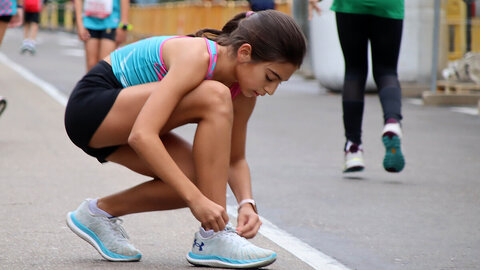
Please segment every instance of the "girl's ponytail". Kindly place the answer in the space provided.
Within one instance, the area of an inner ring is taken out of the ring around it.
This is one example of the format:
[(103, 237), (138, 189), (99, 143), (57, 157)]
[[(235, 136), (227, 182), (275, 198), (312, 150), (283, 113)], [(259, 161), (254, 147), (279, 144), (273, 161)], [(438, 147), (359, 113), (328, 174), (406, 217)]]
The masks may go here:
[(243, 19), (247, 17), (248, 12), (244, 12), (238, 14), (224, 25), (222, 29), (222, 30), (207, 28), (202, 29), (193, 34), (188, 35), (188, 36), (195, 37), (205, 37), (211, 40), (216, 41), (221, 37), (229, 36), (234, 30), (238, 28), (239, 22)]
[(194, 37), (205, 37), (211, 40), (213, 40), (215, 41), (217, 36), (221, 35), (223, 32), (219, 30), (215, 29), (207, 28), (203, 28), (205, 29), (198, 30), (196, 33), (187, 35), (187, 36)]
[(243, 12), (238, 14), (225, 24), (222, 29), (222, 32), (228, 35), (230, 35), (233, 31), (237, 29), (240, 21), (245, 18), (248, 16), (246, 15), (250, 12)]

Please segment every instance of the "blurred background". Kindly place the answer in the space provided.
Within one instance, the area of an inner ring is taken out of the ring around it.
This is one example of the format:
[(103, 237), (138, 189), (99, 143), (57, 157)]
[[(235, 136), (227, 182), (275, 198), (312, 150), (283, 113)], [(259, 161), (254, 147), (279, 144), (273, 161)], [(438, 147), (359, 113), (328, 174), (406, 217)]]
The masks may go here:
[[(480, 0), (423, 0), (421, 1), (405, 1), (405, 16), (403, 37), (399, 65), (400, 79), (407, 89), (410, 86), (434, 91), (447, 92), (476, 91), (480, 76), (480, 56), (465, 64), (464, 58), (480, 52)], [(132, 0), (129, 17), (130, 22), (134, 27), (129, 33), (129, 42), (154, 35), (187, 34), (204, 27), (221, 28), (225, 22), (235, 14), (250, 9), (246, 0)], [(336, 29), (334, 12), (330, 11), (332, 0), (318, 2), (322, 9), (321, 15), (315, 15), (312, 20), (308, 20), (307, 0), (276, 0), (276, 9), (293, 16), (301, 26), (309, 40), (310, 46), (309, 55), (302, 70), (304, 76), (316, 78), (322, 86), (334, 91), (340, 90), (343, 80), (343, 60)], [(75, 33), (73, 2), (68, 0), (48, 0), (41, 13), (41, 28), (55, 31), (60, 30)], [(368, 84), (369, 89), (375, 88), (370, 74)], [(462, 88), (454, 83), (471, 83)], [(446, 85), (445, 79), (453, 85)]]
[[(420, 96), (428, 90), (430, 94), (423, 97), (426, 104), (458, 103), (465, 105), (477, 105), (479, 101), (478, 95), (480, 88), (480, 0), (424, 0), (420, 1), (405, 1), (405, 14), (403, 35), (399, 63), (399, 76), (405, 95)], [(155, 35), (189, 34), (201, 28), (221, 28), (225, 22), (235, 14), (249, 9), (249, 1), (241, 0), (132, 0), (129, 17), (129, 21), (133, 26), (133, 30), (129, 32), (128, 42)], [(300, 74), (306, 78), (316, 79), (321, 86), (333, 91), (340, 91), (343, 81), (344, 70), (342, 53), (338, 40), (334, 13), (329, 9), (333, 0), (324, 0), (319, 3), (323, 13), (314, 15), (312, 20), (308, 20), (308, 0), (276, 0), (276, 9), (291, 15), (301, 26), (309, 41), (309, 53)], [(41, 11), (41, 30), (75, 32), (73, 2), (68, 0), (48, 0)], [(369, 91), (376, 91), (371, 72), (366, 85)], [(432, 94), (435, 98), (453, 94), (462, 99), (432, 100)]]

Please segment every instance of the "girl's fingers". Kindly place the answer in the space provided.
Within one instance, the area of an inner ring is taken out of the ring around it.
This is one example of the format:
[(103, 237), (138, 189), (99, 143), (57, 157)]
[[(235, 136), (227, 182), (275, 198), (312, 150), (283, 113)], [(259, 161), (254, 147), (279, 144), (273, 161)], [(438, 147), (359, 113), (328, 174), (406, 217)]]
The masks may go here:
[(248, 239), (253, 238), (257, 233), (260, 228), (261, 224), (261, 222), (256, 222), (252, 227), (252, 228), (244, 233), (243, 237), (247, 238)]
[(226, 225), (229, 221), (229, 217), (226, 211), (224, 209), (222, 212), (222, 216), (223, 220), (225, 223)]
[(209, 227), (211, 228), (208, 228), (214, 231), (214, 232), (218, 232), (220, 230), (219, 227), (221, 227), (217, 224), (218, 223), (214, 221), (212, 222), (211, 222)]
[(223, 219), (223, 217), (220, 217), (217, 222), (218, 224), (219, 231), (221, 231), (225, 229), (226, 225), (226, 224)]

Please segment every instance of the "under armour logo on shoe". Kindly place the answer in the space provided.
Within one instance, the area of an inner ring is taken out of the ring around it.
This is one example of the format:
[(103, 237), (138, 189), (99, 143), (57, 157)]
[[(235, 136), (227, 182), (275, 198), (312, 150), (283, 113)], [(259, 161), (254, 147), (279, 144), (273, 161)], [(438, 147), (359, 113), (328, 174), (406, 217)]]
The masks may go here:
[(202, 241), (201, 244), (197, 243), (197, 239), (194, 239), (193, 247), (197, 246), (199, 249), (199, 251), (202, 251), (203, 250), (202, 246), (203, 248), (204, 244)]

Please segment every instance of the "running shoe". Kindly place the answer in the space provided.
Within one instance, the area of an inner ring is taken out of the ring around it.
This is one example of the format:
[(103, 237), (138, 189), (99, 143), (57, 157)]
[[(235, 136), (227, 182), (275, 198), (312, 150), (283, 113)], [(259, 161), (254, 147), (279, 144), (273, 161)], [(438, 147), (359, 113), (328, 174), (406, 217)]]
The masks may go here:
[(89, 201), (87, 198), (75, 211), (67, 213), (67, 225), (73, 232), (93, 246), (100, 254), (101, 256), (110, 261), (139, 261), (141, 258), (141, 254), (128, 240), (128, 236), (121, 225), (122, 221), (120, 218), (110, 218), (100, 215), (93, 215), (89, 209)]
[(25, 39), (22, 44), (21, 48), (20, 49), (20, 53), (23, 54), (27, 52), (28, 52), (32, 55), (35, 55), (36, 53), (36, 41), (34, 40), (29, 39)]
[(344, 158), (345, 158), (344, 168), (343, 173), (356, 172), (363, 171), (365, 166), (364, 164), (363, 157), (363, 149), (362, 145), (360, 145), (350, 142), (352, 141), (347, 141), (347, 143), (345, 149), (345, 154)]
[(21, 47), (20, 48), (20, 53), (23, 54), (31, 49), (30, 48), (29, 40), (25, 39), (27, 40), (24, 40)]
[(29, 44), (28, 50), (29, 52), (32, 56), (36, 54), (36, 43), (34, 41), (30, 41), (32, 42)]
[(6, 108), (7, 104), (7, 103), (6, 99), (1, 96), (0, 97), (0, 116)]
[(194, 237), (192, 251), (187, 254), (187, 261), (196, 266), (205, 266), (225, 268), (257, 268), (266, 266), (271, 264), (275, 261), (277, 256), (275, 252), (255, 246), (246, 239), (238, 235), (235, 230), (230, 224), (223, 231), (217, 232), (208, 237), (202, 237), (201, 233), (197, 232)]
[(391, 172), (398, 172), (402, 171), (405, 165), (405, 161), (401, 149), (401, 138), (402, 134), (401, 129), (399, 123), (390, 123), (386, 124), (382, 132), (382, 141), (385, 147), (386, 151), (385, 156), (383, 162), (383, 166), (386, 171)]

